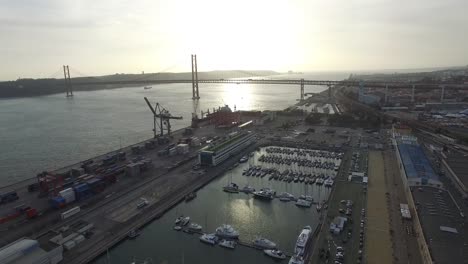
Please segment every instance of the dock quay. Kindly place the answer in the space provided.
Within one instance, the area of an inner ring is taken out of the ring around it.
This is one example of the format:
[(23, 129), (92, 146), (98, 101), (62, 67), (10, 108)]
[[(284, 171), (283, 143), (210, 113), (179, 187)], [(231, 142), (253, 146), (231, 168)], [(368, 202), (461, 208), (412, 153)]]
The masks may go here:
[[(231, 155), (225, 160), (215, 166), (197, 167), (197, 154), (203, 146), (190, 146), (189, 151), (183, 154), (173, 155), (159, 155), (168, 145), (182, 143), (187, 137), (210, 138), (223, 138), (233, 130), (227, 129), (216, 129), (212, 126), (208, 125), (196, 129), (189, 135), (185, 135), (185, 128), (174, 132), (169, 143), (146, 148), (146, 144), (155, 140), (151, 139), (90, 159), (105, 171), (113, 166), (119, 170), (115, 176), (115, 182), (107, 184), (104, 188), (83, 199), (77, 200), (64, 207), (52, 208), (48, 201), (57, 195), (52, 189), (48, 196), (39, 197), (38, 191), (28, 191), (28, 186), (38, 181), (35, 177), (18, 183), (0, 188), (0, 192), (13, 190), (17, 192), (19, 199), (11, 203), (0, 205), (0, 213), (5, 214), (11, 209), (23, 204), (37, 209), (38, 215), (31, 219), (20, 216), (0, 225), (0, 246), (4, 246), (22, 237), (27, 237), (37, 240), (42, 248), (52, 250), (58, 246), (53, 241), (62, 241), (75, 235), (86, 237), (86, 243), (70, 246), (62, 243), (64, 263), (88, 263), (126, 238), (130, 230), (141, 228), (162, 216), (169, 210), (184, 200), (189, 193), (196, 191), (224, 173), (248, 153), (267, 145), (336, 150), (323, 145), (306, 144), (301, 146), (300, 142), (284, 141), (273, 141), (263, 132), (264, 126), (259, 126), (252, 129), (258, 134), (255, 143)], [(149, 167), (137, 176), (129, 176), (125, 166), (137, 160), (151, 160)], [(88, 161), (84, 161), (50, 172), (56, 175), (64, 175), (78, 169)], [(109, 156), (126, 152), (126, 159), (117, 161), (111, 165), (102, 165)], [(76, 214), (65, 218), (63, 214), (75, 207), (81, 208)], [(80, 233), (84, 226), (92, 226), (92, 232)], [(240, 246), (253, 247), (249, 242), (241, 241)], [(279, 123), (290, 118), (290, 116), (280, 117)], [(142, 201), (146, 202), (143, 208), (136, 207)], [(138, 152), (134, 153), (135, 146), (139, 148)], [(290, 133), (284, 130), (284, 134)]]
[[(237, 245), (245, 247), (263, 251), (263, 248), (257, 246), (252, 243), (252, 242), (240, 240), (241, 239), (231, 239), (237, 243)], [(178, 232), (183, 232), (190, 235), (194, 235), (194, 234), (198, 235), (202, 235), (205, 233), (203, 232), (197, 231), (193, 231), (189, 230), (186, 228), (187, 229), (183, 229), (180, 231)], [(288, 258), (292, 256), (293, 254), (289, 252), (285, 252), (284, 250), (280, 249), (278, 250), (281, 250)], [(177, 232), (176, 230), (175, 232)]]

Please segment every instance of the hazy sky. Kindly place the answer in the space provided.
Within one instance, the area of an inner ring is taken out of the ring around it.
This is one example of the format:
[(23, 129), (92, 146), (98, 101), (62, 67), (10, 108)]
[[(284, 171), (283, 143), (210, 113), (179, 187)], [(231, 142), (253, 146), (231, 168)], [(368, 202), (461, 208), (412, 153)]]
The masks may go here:
[(15, 79), (19, 77), (60, 77), (60, 66), (66, 64), (85, 75), (168, 71), (190, 71), (190, 53), (196, 53), (198, 57), (199, 71), (218, 69), (268, 69), (280, 71), (295, 70), (306, 71), (413, 68), (468, 64), (468, 0), (286, 0), (282, 1), (264, 0), (103, 0), (0, 0), (0, 79)]

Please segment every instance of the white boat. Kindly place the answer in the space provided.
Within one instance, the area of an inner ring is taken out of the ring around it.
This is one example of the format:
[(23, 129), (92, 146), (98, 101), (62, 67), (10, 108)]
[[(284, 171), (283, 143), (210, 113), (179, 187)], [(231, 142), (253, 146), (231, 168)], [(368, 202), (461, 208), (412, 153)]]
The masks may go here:
[(133, 229), (129, 231), (127, 235), (127, 236), (129, 239), (133, 239), (139, 236), (142, 233), (139, 230)]
[(309, 226), (305, 226), (298, 237), (295, 247), (295, 254), (299, 256), (303, 256), (304, 252), (305, 249), (310, 238), (311, 232), (311, 227)]
[(322, 206), (319, 202), (316, 207), (317, 212), (318, 211), (321, 211), (322, 207)]
[(175, 221), (175, 225), (179, 225), (182, 221), (184, 218), (184, 216), (182, 215), (178, 217), (177, 217)]
[(264, 250), (264, 253), (269, 256), (273, 258), (280, 259), (285, 259), (286, 257), (286, 256), (283, 252), (279, 250), (275, 250), (267, 249), (268, 250)]
[(295, 204), (297, 206), (301, 207), (305, 207), (310, 208), (312, 204), (312, 202), (306, 200), (300, 199), (298, 199)]
[(215, 245), (217, 243), (218, 239), (216, 235), (214, 234), (204, 234), (198, 239), (203, 242), (211, 245)]
[(188, 224), (190, 221), (190, 217), (186, 216), (188, 217), (184, 217), (181, 221), (180, 224), (184, 226)]
[(223, 191), (231, 193), (237, 193), (239, 192), (239, 188), (237, 184), (233, 183), (229, 183), (228, 185), (223, 187)]
[(317, 186), (318, 185), (322, 185), (324, 183), (324, 179), (320, 178), (319, 177), (316, 181)]
[(183, 230), (182, 229), (182, 227), (178, 225), (177, 225), (172, 228), (177, 231)]
[(300, 194), (299, 199), (305, 200), (310, 202), (314, 202), (312, 201), (314, 200), (312, 196), (308, 195), (301, 195)]
[(279, 194), (278, 197), (280, 201), (291, 201), (295, 199), (294, 195), (291, 194), (286, 192), (283, 192)]
[(226, 248), (233, 249), (235, 248), (237, 244), (236, 242), (231, 240), (226, 240), (224, 239), (219, 242), (219, 245)]
[(255, 198), (271, 200), (275, 197), (274, 196), (275, 192), (271, 189), (265, 188), (266, 189), (262, 189), (259, 191), (253, 192)]
[(259, 237), (252, 241), (254, 245), (263, 249), (275, 249), (277, 245), (273, 242), (267, 239), (262, 237)]
[(237, 239), (239, 237), (239, 233), (230, 225), (225, 224), (217, 228), (216, 229), (216, 235), (220, 237), (233, 239)]
[(324, 185), (324, 186), (328, 187), (332, 187), (334, 183), (334, 181), (333, 180), (329, 178), (330, 179), (325, 180)]
[(188, 228), (190, 229), (188, 230), (196, 231), (200, 231), (202, 230), (202, 226), (198, 224), (195, 223), (191, 223)]
[(288, 263), (289, 264), (303, 264), (304, 262), (303, 258), (299, 256), (293, 255), (295, 256), (292, 256)]
[(251, 193), (255, 192), (255, 188), (249, 185), (246, 185), (241, 191), (245, 193)]

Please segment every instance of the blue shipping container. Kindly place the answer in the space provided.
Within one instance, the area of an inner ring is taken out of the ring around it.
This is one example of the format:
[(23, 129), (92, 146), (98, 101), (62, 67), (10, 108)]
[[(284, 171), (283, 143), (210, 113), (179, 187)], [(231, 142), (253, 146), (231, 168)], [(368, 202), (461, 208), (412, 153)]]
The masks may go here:
[(61, 208), (63, 207), (66, 202), (64, 198), (59, 196), (55, 197), (54, 197), (49, 201), (51, 206), (56, 209)]

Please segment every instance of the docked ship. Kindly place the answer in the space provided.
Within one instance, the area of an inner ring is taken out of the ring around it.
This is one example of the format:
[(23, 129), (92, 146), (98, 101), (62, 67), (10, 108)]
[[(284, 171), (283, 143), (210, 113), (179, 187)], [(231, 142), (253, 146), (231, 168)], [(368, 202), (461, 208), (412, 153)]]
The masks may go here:
[(295, 255), (291, 257), (288, 263), (289, 264), (304, 264), (304, 261), (302, 257), (300, 256)]
[(312, 230), (310, 226), (305, 226), (298, 237), (295, 247), (295, 254), (299, 256), (303, 256), (305, 251), (305, 249), (310, 239)]

